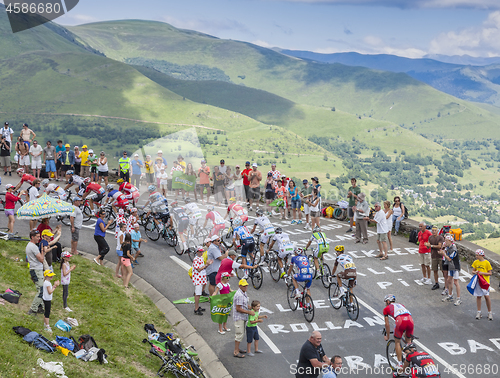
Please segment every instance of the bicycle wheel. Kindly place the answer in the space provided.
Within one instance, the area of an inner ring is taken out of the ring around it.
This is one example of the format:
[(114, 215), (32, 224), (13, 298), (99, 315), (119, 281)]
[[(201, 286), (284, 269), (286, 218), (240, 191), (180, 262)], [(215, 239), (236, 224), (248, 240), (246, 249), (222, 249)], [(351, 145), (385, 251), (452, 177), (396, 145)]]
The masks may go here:
[(252, 270), (254, 271), (250, 274), (251, 276), (252, 284), (255, 289), (257, 290), (261, 288), (263, 281), (263, 272), (261, 267), (259, 266), (256, 268)]
[(390, 366), (393, 371), (396, 371), (398, 366), (398, 360), (396, 351), (395, 346), (395, 341), (396, 340), (392, 339), (387, 342), (386, 349), (386, 357), (388, 362)]
[(112, 220), (110, 227), (110, 228), (114, 228), (116, 224), (116, 215), (112, 209), (110, 209), (106, 211), (104, 221), (107, 225), (107, 221)]
[(287, 299), (289, 306), (292, 311), (294, 311), (297, 309), (298, 305), (298, 299), (295, 298), (295, 289), (293, 285), (291, 283), (287, 288)]
[(314, 261), (314, 256), (312, 255), (308, 255), (309, 264), (310, 270), (311, 276), (312, 274), (312, 279), (315, 279), (317, 275), (317, 273)]
[(194, 240), (190, 240), (189, 242), (188, 240), (188, 250), (184, 253), (188, 255), (188, 256), (191, 261), (192, 262), (196, 253), (197, 247), (196, 243)]
[(357, 299), (355, 295), (347, 291), (346, 296), (346, 307), (349, 318), (354, 321), (358, 319), (359, 313), (359, 305)]
[[(244, 273), (245, 274), (243, 269), (239, 269), (238, 267), (238, 269), (234, 269), (234, 271), (238, 279), (242, 279), (244, 277)], [(238, 256), (235, 261), (240, 264), (244, 262), (243, 257), (244, 256)]]
[(303, 313), (306, 320), (310, 323), (314, 318), (315, 311), (314, 306), (314, 304), (312, 299), (309, 294), (305, 294), (303, 298)]
[(277, 256), (274, 252), (271, 252), (269, 258), (269, 264), (268, 266), (271, 277), (273, 281), (278, 282), (280, 279), (280, 274), (281, 274)]
[(321, 279), (324, 287), (327, 288), (328, 288), (330, 284), (329, 279), (331, 272), (330, 267), (325, 263), (323, 263), (322, 270), (322, 277)]
[(156, 224), (151, 218), (145, 226), (145, 233), (148, 238), (153, 241), (157, 241), (158, 240), (160, 236), (160, 232), (157, 225)]
[(328, 292), (329, 300), (333, 308), (337, 310), (341, 308), (343, 301), (341, 297), (340, 296), (340, 288), (339, 288), (337, 283), (332, 283), (329, 287)]
[(82, 221), (86, 222), (89, 221), (92, 217), (92, 212), (89, 206), (88, 205), (84, 205), (82, 210), (83, 216), (84, 214), (84, 220)]

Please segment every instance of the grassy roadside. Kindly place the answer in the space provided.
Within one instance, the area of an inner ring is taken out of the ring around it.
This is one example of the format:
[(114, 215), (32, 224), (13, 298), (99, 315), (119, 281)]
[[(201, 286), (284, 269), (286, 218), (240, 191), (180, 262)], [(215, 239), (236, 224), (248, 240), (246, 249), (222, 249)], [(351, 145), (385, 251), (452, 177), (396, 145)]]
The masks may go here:
[[(141, 343), (146, 334), (143, 328), (145, 323), (153, 323), (159, 331), (171, 332), (172, 328), (166, 321), (164, 315), (145, 295), (133, 288), (124, 291), (120, 280), (114, 278), (110, 269), (99, 267), (87, 260), (78, 256), (72, 258), (72, 264), (78, 266), (72, 274), (69, 292), (68, 305), (74, 310), (71, 314), (62, 309), (62, 287), (56, 288), (53, 297), (50, 323), (53, 329), (52, 335), (43, 331), (43, 315), (32, 316), (26, 315), (35, 293), (35, 288), (29, 276), (26, 262), (14, 261), (15, 257), (25, 260), (25, 243), (7, 242), (0, 239), (0, 288), (3, 293), (8, 287), (18, 290), (23, 294), (18, 305), (8, 303), (0, 307), (0, 332), (3, 336), (0, 351), (0, 377), (22, 377), (28, 375), (34, 377), (47, 377), (47, 372), (37, 366), (37, 359), (41, 358), (45, 361), (59, 361), (63, 362), (66, 375), (70, 377), (153, 377), (160, 365), (159, 360), (148, 353), (150, 348)], [(109, 364), (101, 365), (97, 362), (82, 362), (70, 355), (66, 357), (59, 352), (49, 354), (31, 347), (12, 331), (13, 326), (23, 326), (54, 340), (56, 335), (78, 337), (84, 334), (91, 334), (100, 348), (105, 348)], [(55, 328), (54, 323), (69, 316), (75, 318), (81, 323), (68, 334)], [(59, 263), (54, 268), (56, 279), (60, 279)]]

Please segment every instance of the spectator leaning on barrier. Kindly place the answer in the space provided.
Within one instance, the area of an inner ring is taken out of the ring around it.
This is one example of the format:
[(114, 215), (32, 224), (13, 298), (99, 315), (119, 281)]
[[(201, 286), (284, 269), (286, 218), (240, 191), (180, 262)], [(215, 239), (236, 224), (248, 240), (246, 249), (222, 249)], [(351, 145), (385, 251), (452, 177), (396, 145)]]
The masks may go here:
[(425, 222), (420, 222), (419, 225), (418, 239), (419, 243), (419, 257), (423, 276), (421, 282), (425, 284), (432, 284), (430, 277), (431, 255), (431, 250), (429, 246), (428, 239), (432, 235), (431, 231), (427, 230)]

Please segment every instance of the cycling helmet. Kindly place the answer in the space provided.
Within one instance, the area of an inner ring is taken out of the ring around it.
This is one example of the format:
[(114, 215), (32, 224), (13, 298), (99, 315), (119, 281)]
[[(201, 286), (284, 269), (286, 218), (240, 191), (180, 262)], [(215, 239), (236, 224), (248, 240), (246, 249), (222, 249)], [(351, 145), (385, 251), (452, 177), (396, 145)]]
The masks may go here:
[(120, 184), (124, 182), (124, 180), (120, 178), (120, 179), (117, 180), (117, 184)]
[(48, 179), (44, 179), (41, 183), (41, 185), (45, 187), (46, 186), (49, 184), (49, 180)]
[(24, 172), (24, 168), (19, 168), (15, 171), (18, 173), (24, 174), (25, 170)]
[(148, 187), (148, 191), (150, 192), (154, 192), (156, 190), (156, 186), (154, 185), (149, 185)]
[(178, 205), (178, 201), (173, 201), (175, 202), (171, 203), (172, 208), (176, 207)]
[(186, 198), (184, 199), (185, 203), (190, 203), (191, 202), (190, 198)]
[(108, 191), (110, 191), (114, 189), (114, 186), (112, 184), (108, 184), (106, 187)]
[(406, 345), (403, 349), (404, 353), (405, 352), (410, 349), (417, 349), (416, 345), (414, 343), (410, 343)]
[(210, 212), (215, 210), (213, 209), (215, 209), (213, 205), (209, 205), (208, 207), (207, 205), (207, 211)]
[(277, 227), (276, 229), (275, 227), (275, 233), (277, 234), (281, 234), (282, 232), (282, 228), (281, 227)]
[(233, 221), (233, 227), (235, 227), (235, 228), (240, 226), (242, 225), (242, 221), (241, 218), (235, 218)]
[(70, 176), (74, 175), (74, 171), (72, 170), (68, 170), (66, 173), (66, 175), (70, 175)]
[(335, 251), (338, 252), (344, 252), (344, 250), (345, 250), (343, 245), (338, 245), (335, 247)]
[(264, 214), (263, 210), (259, 208), (260, 209), (256, 209), (256, 215), (258, 216), (262, 216)]
[(313, 230), (313, 232), (320, 232), (321, 230), (319, 226), (315, 226)]
[(84, 184), (87, 184), (91, 182), (91, 179), (87, 177), (87, 179), (86, 177), (83, 181)]
[(384, 302), (388, 301), (393, 302), (395, 302), (396, 298), (395, 299), (395, 295), (391, 294), (389, 294), (384, 297)]

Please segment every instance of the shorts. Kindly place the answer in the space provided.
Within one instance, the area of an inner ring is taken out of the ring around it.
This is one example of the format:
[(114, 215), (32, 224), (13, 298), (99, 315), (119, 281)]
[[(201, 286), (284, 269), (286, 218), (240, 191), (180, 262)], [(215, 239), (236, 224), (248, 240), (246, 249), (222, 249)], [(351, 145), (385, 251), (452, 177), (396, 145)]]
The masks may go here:
[(430, 266), (431, 264), (431, 254), (429, 253), (419, 253), (419, 260), (421, 265)]
[(347, 269), (343, 271), (342, 271), (337, 274), (338, 277), (345, 280), (349, 280), (348, 283), (348, 287), (351, 288), (355, 287), (356, 286), (356, 282), (357, 274), (356, 269)]
[(441, 260), (441, 267), (443, 272), (446, 271), (450, 270), (449, 269), (449, 268), (448, 264), (444, 264), (444, 262), (445, 261)]
[(75, 227), (75, 232), (71, 232), (71, 240), (77, 242), (79, 241), (79, 231), (81, 230)]
[(250, 199), (250, 187), (248, 185), (244, 185), (244, 190), (246, 199)]
[(259, 187), (253, 188), (250, 187), (249, 190), (249, 199), (258, 200), (260, 199), (260, 189)]
[(46, 172), (56, 172), (56, 168), (54, 160), (46, 160), (45, 164), (46, 166)]
[(97, 167), (92, 166), (90, 169), (90, 172), (93, 173), (97, 173)]
[(262, 233), (260, 237), (260, 243), (262, 244), (266, 244), (268, 241), (270, 237), (274, 236), (274, 230), (272, 234), (268, 234), (265, 232)]
[(170, 214), (168, 213), (154, 213), (154, 218), (160, 220), (162, 223), (167, 224), (170, 218)]
[[(265, 194), (265, 199), (272, 200), (273, 200), (275, 196), (275, 192), (270, 191), (266, 191)], [(249, 327), (252, 328), (254, 327)]]
[(215, 235), (218, 235), (220, 231), (224, 230), (225, 228), (225, 224), (218, 224), (220, 225), (215, 225), (210, 232), (208, 237), (211, 237)]
[(449, 270), (448, 276), (453, 278), (454, 279), (459, 279), (459, 275), (460, 271), (456, 270)]
[(98, 193), (93, 200), (95, 202), (99, 202), (104, 198), (105, 194), (106, 193)]
[(4, 212), (7, 217), (11, 215), (14, 216), (15, 214), (15, 210), (13, 209), (6, 210), (8, 209), (4, 210)]
[(293, 248), (291, 251), (287, 251), (283, 249), (280, 249), (278, 252), (278, 257), (281, 259), (285, 259), (288, 255), (292, 255), (293, 253)]
[(177, 231), (180, 233), (182, 233), (186, 230), (190, 223), (191, 222), (187, 219), (184, 219), (179, 222)]
[(64, 164), (61, 168), (62, 172), (66, 172), (71, 169), (71, 166), (69, 165)]
[(300, 198), (296, 200), (291, 200), (291, 208), (294, 209), (300, 209), (301, 205), (301, 201)]
[(160, 184), (160, 189), (163, 190), (168, 190), (168, 185), (166, 184)]
[(310, 206), (308, 204), (304, 203), (303, 205), (304, 209), (304, 213), (305, 215), (309, 215), (311, 213), (310, 208)]
[(377, 241), (383, 242), (387, 242), (388, 240), (388, 238), (387, 233), (378, 233), (377, 236)]
[(108, 171), (98, 171), (99, 178), (100, 177), (108, 177), (109, 173)]
[(310, 274), (303, 274), (297, 273), (295, 274), (294, 275), (294, 279), (298, 282), (306, 282), (305, 288), (310, 288), (312, 283), (312, 275)]
[(473, 294), (475, 297), (489, 296), (490, 288), (486, 289), (486, 290), (481, 288), (479, 284), (480, 283), (477, 283), (475, 288)]
[(19, 163), (17, 164), (21, 165), (24, 165), (29, 166), (30, 164), (30, 160), (29, 155), (26, 155), (22, 157), (20, 155), (19, 158)]
[(257, 326), (253, 326), (251, 327), (246, 327), (247, 343), (252, 343), (254, 339), (255, 340), (260, 340)]
[(353, 218), (354, 217), (354, 213), (352, 209), (352, 206), (349, 206), (348, 209), (348, 216), (349, 218)]
[[(10, 156), (0, 156), (0, 165), (4, 167), (10, 167), (11, 165)], [(41, 159), (40, 161), (40, 167), (41, 165)], [(32, 169), (34, 169), (33, 166)]]
[(238, 320), (234, 322), (235, 334), (235, 341), (239, 342), (243, 341), (245, 332), (245, 325), (246, 321), (244, 320)]
[(127, 267), (130, 266), (131, 266), (131, 260), (128, 258), (121, 257), (121, 261), (123, 265)]
[(42, 163), (41, 159), (33, 159), (31, 163), (31, 168), (34, 169), (41, 169), (42, 167)]
[(320, 216), (320, 212), (318, 211), (310, 211), (310, 215), (312, 218), (316, 218)]
[(432, 258), (431, 265), (431, 270), (433, 271), (437, 271), (442, 270), (442, 259), (440, 258)]
[(248, 252), (253, 253), (255, 249), (255, 243), (253, 238), (249, 239), (246, 239), (242, 240), (242, 244), (241, 253), (242, 256), (246, 256)]
[(195, 225), (197, 224), (199, 219), (201, 218), (199, 217), (195, 217), (193, 216), (189, 218), (189, 224), (194, 226)]
[(121, 258), (122, 256), (123, 258), (123, 251), (121, 250), (116, 250), (117, 255)]
[(203, 291), (203, 285), (195, 285), (195, 289), (194, 294), (196, 296), (201, 296)]
[(320, 254), (320, 249), (318, 246), (315, 250), (314, 248), (313, 255), (313, 257), (318, 258), (322, 258), (323, 254), (327, 253), (329, 251), (326, 249), (322, 252)]
[(201, 192), (204, 192), (202, 191), (206, 188), (207, 190), (207, 194), (211, 193), (209, 192), (210, 186), (209, 184), (198, 184), (197, 186), (199, 187)]
[(208, 280), (210, 285), (215, 286), (216, 284), (216, 278), (217, 272), (213, 272), (208, 275), (207, 276)]
[(414, 323), (412, 317), (409, 315), (399, 315), (401, 316), (397, 316), (395, 320), (396, 324), (394, 330), (394, 337), (400, 339), (401, 339), (403, 335), (403, 333), (406, 333), (406, 338), (411, 338), (411, 336), (413, 336), (414, 327)]
[(113, 206), (118, 207), (124, 209), (129, 206), (129, 203), (127, 199), (123, 200), (117, 201), (113, 203)]

